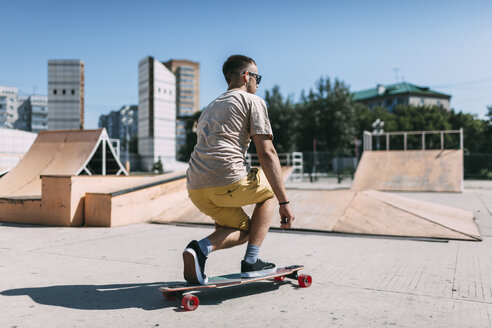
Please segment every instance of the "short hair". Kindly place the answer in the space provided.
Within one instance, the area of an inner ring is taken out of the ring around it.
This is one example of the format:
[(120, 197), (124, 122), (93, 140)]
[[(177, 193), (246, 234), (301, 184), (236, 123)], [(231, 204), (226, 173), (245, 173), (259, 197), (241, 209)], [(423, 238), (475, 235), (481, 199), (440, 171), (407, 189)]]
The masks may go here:
[(243, 55), (231, 55), (226, 61), (223, 65), (222, 70), (225, 78), (228, 84), (232, 83), (231, 82), (231, 75), (236, 74), (240, 74), (242, 70), (246, 69), (251, 63), (256, 65), (255, 61), (251, 58)]

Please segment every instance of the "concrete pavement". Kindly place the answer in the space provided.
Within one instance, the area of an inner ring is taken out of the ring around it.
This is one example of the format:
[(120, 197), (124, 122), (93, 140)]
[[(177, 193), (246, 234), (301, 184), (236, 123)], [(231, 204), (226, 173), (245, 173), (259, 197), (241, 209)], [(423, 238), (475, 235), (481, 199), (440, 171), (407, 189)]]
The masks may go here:
[[(261, 327), (492, 327), (492, 215), (492, 190), (478, 188), (461, 194), (439, 193), (405, 193), (406, 196), (475, 211), (483, 242), (455, 241), (417, 241), (412, 239), (320, 233), (270, 232), (259, 255), (280, 265), (305, 264), (304, 272), (312, 275), (314, 284), (309, 288), (298, 288), (297, 283), (286, 280), (280, 283), (264, 282), (220, 289), (213, 289), (198, 293), (202, 305), (194, 312), (183, 312), (178, 303), (164, 300), (157, 288), (161, 283), (182, 280), (181, 251), (189, 240), (203, 237), (212, 231), (212, 227), (141, 224), (115, 228), (66, 228), (0, 224), (0, 327), (13, 327)], [(210, 276), (238, 271), (245, 246), (213, 253), (208, 260), (206, 270)]]

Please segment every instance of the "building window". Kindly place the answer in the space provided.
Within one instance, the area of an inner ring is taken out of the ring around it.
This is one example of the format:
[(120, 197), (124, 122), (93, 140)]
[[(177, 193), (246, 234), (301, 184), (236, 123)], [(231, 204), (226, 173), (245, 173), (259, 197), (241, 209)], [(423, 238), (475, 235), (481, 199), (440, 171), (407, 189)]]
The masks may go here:
[(73, 88), (71, 91), (72, 96), (73, 95), (75, 94), (75, 90)]
[(189, 85), (191, 84), (179, 84), (179, 88), (184, 89), (182, 88), (191, 89), (190, 92), (193, 88), (194, 90), (194, 86), (193, 84)]
[(181, 71), (194, 71), (194, 68), (189, 66), (180, 66), (178, 69)]
[(62, 91), (63, 96), (64, 95), (66, 94), (66, 90), (64, 88)]
[(423, 98), (420, 99), (420, 104), (423, 105), (424, 105), (425, 99)]
[(55, 88), (53, 91), (53, 94), (57, 95), (55, 94), (57, 94), (57, 90)]

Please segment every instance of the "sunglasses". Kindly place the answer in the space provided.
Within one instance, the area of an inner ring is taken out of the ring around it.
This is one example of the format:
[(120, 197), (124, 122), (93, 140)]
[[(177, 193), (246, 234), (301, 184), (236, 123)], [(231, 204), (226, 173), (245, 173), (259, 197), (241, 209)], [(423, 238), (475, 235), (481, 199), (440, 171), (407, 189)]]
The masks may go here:
[(243, 76), (246, 72), (250, 75), (253, 76), (256, 80), (256, 84), (259, 85), (261, 81), (262, 77), (261, 75), (247, 71), (243, 73)]

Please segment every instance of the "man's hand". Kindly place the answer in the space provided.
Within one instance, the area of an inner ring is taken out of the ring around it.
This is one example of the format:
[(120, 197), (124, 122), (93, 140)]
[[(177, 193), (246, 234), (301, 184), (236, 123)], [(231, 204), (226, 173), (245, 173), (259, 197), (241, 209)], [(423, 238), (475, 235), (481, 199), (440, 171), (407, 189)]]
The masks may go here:
[(287, 229), (291, 228), (292, 223), (295, 219), (294, 213), (291, 209), (289, 204), (284, 204), (286, 205), (280, 205), (279, 212), (281, 220), (280, 223), (280, 227), (283, 229)]

